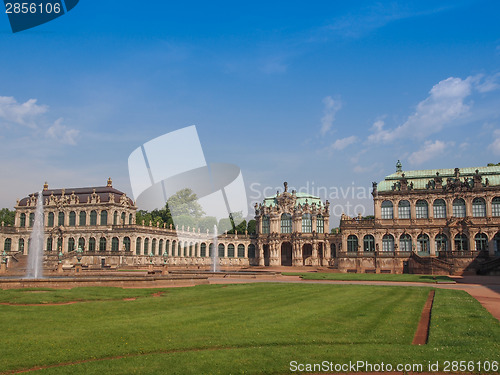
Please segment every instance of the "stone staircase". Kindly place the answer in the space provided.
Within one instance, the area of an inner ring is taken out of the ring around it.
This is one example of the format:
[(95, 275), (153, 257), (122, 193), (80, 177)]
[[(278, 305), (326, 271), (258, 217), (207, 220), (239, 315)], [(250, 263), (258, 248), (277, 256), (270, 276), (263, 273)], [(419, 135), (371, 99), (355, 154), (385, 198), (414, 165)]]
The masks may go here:
[(477, 273), (483, 275), (500, 275), (500, 257), (493, 259), (480, 264)]
[(453, 274), (454, 270), (453, 264), (447, 261), (433, 257), (421, 257), (415, 253), (412, 253), (409, 259), (409, 272), (413, 274), (445, 275), (449, 275)]

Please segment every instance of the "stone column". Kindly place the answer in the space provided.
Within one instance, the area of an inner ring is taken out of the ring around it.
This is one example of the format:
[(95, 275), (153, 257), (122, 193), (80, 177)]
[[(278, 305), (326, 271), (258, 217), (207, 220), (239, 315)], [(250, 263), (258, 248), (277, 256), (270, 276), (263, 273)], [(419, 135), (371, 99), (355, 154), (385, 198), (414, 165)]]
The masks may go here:
[(258, 262), (259, 266), (263, 266), (265, 265), (264, 261), (264, 257), (263, 244), (259, 244), (256, 246), (256, 250), (258, 253)]
[(318, 245), (316, 240), (313, 240), (312, 245), (312, 255), (311, 257), (312, 265), (317, 266), (318, 264)]

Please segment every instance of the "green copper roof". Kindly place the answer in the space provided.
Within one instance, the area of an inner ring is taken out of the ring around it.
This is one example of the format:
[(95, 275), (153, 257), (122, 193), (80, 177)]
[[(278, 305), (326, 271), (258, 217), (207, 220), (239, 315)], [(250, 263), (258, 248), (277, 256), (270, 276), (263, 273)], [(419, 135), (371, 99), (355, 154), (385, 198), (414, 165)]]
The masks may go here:
[[(300, 204), (301, 205), (302, 205), (306, 204), (306, 200), (310, 206), (314, 203), (318, 206), (322, 206), (323, 205), (320, 198), (317, 197), (309, 194), (297, 192), (296, 195), (297, 199), (296, 200), (296, 206)], [(276, 198), (276, 194), (275, 196), (265, 198), (263, 202), (263, 205), (268, 206), (275, 206), (277, 202)]]
[[(436, 177), (437, 172), (443, 180), (443, 186), (445, 186), (447, 178), (455, 178), (455, 171), (454, 167), (449, 169), (440, 169), (418, 170), (397, 172), (385, 177), (385, 180), (380, 182), (377, 188), (379, 192), (388, 191), (392, 191), (394, 183), (403, 178), (403, 173), (408, 181), (408, 184), (413, 183), (413, 189), (415, 190), (428, 188), (428, 183)], [(482, 167), (460, 168), (459, 171), (461, 180), (466, 178), (471, 180), (477, 169), (482, 177), (482, 183), (485, 184), (487, 178), (489, 186), (500, 186), (500, 166), (491, 166), (489, 167)]]

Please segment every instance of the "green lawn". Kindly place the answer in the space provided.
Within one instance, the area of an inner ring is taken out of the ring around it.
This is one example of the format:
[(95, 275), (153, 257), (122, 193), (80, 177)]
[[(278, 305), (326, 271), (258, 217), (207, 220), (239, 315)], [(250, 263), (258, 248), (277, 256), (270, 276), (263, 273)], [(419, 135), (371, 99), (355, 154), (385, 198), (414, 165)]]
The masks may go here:
[[(429, 345), (414, 347), (411, 343), (429, 288), (384, 286), (296, 284), (257, 284), (203, 285), (195, 287), (166, 289), (159, 298), (150, 295), (158, 290), (128, 290), (105, 288), (77, 288), (67, 292), (66, 300), (81, 299), (82, 295), (103, 294), (114, 300), (103, 301), (101, 297), (86, 303), (50, 306), (14, 306), (0, 305), (0, 320), (2, 324), (0, 339), (0, 372), (83, 361), (88, 362), (44, 369), (36, 373), (51, 374), (268, 374), (288, 373), (292, 360), (304, 363), (327, 361), (342, 363), (361, 360), (373, 363), (423, 363), (440, 360), (499, 360), (500, 346), (500, 323), (465, 292), (437, 289)], [(17, 295), (43, 296), (45, 302), (61, 300), (60, 291), (33, 292), (18, 291), (0, 291), (0, 299), (15, 299)], [(133, 301), (121, 300), (136, 292), (137, 299)]]
[(286, 276), (299, 276), (303, 279), (308, 280), (327, 280), (350, 281), (379, 281), (412, 282), (436, 283), (441, 282), (453, 282), (453, 280), (447, 276), (419, 275), (413, 274), (384, 274), (350, 273), (332, 273), (310, 272), (283, 272), (282, 274)]

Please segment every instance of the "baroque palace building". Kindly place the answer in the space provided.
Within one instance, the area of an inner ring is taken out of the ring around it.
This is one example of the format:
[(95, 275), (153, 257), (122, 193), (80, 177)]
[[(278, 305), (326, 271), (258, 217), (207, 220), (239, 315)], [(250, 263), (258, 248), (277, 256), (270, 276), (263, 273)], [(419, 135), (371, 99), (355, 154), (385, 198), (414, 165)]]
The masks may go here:
[[(340, 272), (411, 273), (459, 273), (465, 271), (500, 271), (500, 166), (474, 168), (404, 171), (399, 160), (395, 172), (379, 183), (373, 183), (374, 217), (369, 218), (341, 216), (339, 233), (330, 233), (329, 202), (308, 194), (288, 191), (287, 182), (283, 190), (255, 205), (256, 234), (240, 233), (219, 235), (215, 250), (213, 235), (195, 228), (176, 227), (147, 223), (136, 223), (136, 205), (126, 194), (114, 188), (110, 178), (106, 186), (68, 189), (50, 189), (46, 183), (43, 190), (46, 265), (50, 268), (61, 258), (68, 268), (75, 263), (77, 249), (82, 248), (82, 264), (90, 268), (136, 266), (166, 263), (171, 266), (205, 268), (212, 264), (211, 254), (216, 250), (221, 266), (228, 268), (255, 266), (313, 266), (334, 268)], [(34, 193), (16, 202), (14, 226), (0, 226), (0, 244), (8, 257), (26, 256), (39, 193)]]

